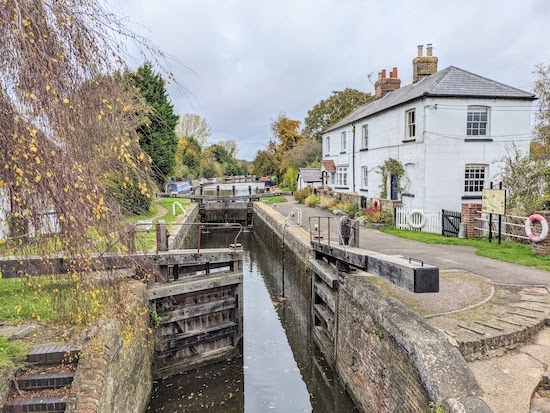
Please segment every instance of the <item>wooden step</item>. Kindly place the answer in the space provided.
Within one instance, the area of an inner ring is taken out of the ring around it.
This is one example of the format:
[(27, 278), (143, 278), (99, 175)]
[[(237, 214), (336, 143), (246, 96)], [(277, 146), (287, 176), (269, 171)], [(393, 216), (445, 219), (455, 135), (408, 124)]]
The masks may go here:
[(3, 408), (3, 413), (19, 413), (36, 412), (59, 413), (64, 413), (66, 406), (66, 402), (62, 397), (39, 397), (17, 400), (6, 402)]
[(20, 390), (29, 391), (48, 389), (58, 389), (69, 385), (73, 382), (74, 372), (43, 372), (39, 373), (29, 374), (16, 379), (16, 388)]
[(29, 363), (42, 366), (62, 364), (71, 364), (77, 362), (80, 353), (80, 349), (70, 346), (65, 345), (65, 343), (51, 343), (51, 344), (33, 347), (29, 352), (27, 359)]

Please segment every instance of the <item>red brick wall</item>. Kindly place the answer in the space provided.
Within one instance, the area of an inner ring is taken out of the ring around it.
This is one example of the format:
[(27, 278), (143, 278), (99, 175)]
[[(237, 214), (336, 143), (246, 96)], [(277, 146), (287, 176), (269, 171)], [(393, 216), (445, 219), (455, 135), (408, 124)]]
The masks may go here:
[(482, 226), (482, 222), (475, 218), (481, 218), (481, 212), (476, 211), (481, 211), (482, 205), (478, 203), (470, 203), (468, 204), (462, 204), (462, 215), (461, 222), (466, 224), (466, 238), (477, 238), (482, 236), (482, 232), (473, 228)]
[[(547, 236), (543, 241), (539, 242), (531, 242), (532, 246), (532, 250), (533, 254), (544, 255), (550, 255), (550, 236)], [(550, 211), (537, 211), (534, 213), (541, 215), (550, 223)], [(534, 223), (532, 225), (532, 230), (535, 235), (539, 234), (542, 229), (540, 224)]]

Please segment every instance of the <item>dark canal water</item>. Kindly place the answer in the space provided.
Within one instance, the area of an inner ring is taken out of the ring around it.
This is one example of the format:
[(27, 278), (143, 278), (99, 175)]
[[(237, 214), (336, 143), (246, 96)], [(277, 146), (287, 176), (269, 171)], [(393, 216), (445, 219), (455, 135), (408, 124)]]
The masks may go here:
[[(340, 413), (356, 412), (353, 404), (311, 341), (310, 332), (310, 287), (292, 275), (293, 267), (286, 254), (284, 284), (282, 274), (282, 255), (280, 251), (267, 251), (267, 247), (260, 241), (258, 234), (245, 233), (238, 237), (244, 248), (244, 332), (243, 355), (237, 359), (172, 377), (156, 383), (148, 412), (202, 412), (206, 411), (235, 413), (240, 412), (254, 413), (271, 412), (290, 413), (295, 412)], [(222, 233), (203, 235), (204, 248), (225, 246), (232, 242), (234, 235)], [(288, 299), (282, 300), (283, 295)]]

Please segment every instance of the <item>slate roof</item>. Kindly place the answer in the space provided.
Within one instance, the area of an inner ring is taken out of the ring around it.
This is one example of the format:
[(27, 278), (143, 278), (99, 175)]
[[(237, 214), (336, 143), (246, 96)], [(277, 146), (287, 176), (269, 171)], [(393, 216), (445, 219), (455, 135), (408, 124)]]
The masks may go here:
[(321, 173), (320, 169), (308, 168), (299, 168), (299, 171), (303, 181), (308, 183), (317, 182), (322, 182)]
[(515, 99), (522, 100), (533, 100), (537, 99), (534, 94), (495, 81), (467, 71), (453, 66), (450, 66), (416, 83), (408, 85), (389, 93), (382, 98), (369, 103), (359, 108), (338, 122), (325, 129), (324, 132), (329, 132), (353, 122), (406, 103), (425, 97), (459, 97)]
[(336, 171), (336, 166), (334, 160), (323, 160), (321, 161), (325, 171)]

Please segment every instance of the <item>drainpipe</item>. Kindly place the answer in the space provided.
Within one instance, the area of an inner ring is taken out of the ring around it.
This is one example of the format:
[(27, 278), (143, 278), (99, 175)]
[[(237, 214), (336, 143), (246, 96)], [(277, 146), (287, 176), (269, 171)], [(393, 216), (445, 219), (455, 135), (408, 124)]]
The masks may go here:
[(355, 193), (355, 126), (356, 125), (352, 124), (352, 192)]

